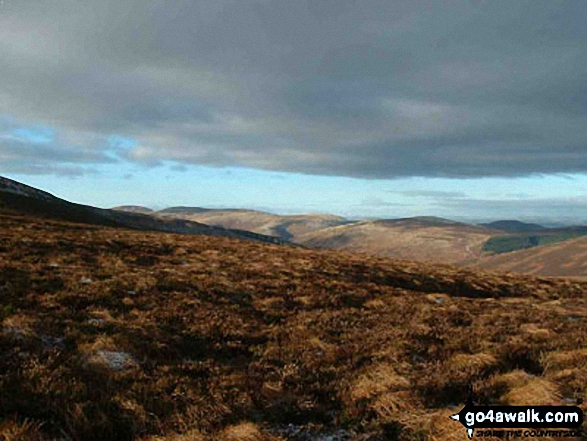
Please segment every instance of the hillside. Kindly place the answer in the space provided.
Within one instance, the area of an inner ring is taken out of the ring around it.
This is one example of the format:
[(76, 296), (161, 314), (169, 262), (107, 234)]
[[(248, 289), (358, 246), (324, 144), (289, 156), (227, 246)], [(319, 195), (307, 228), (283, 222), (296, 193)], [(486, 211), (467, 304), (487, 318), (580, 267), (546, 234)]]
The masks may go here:
[(483, 244), (490, 238), (503, 232), (435, 217), (417, 217), (404, 219), (357, 221), (352, 221), (333, 215), (316, 214), (285, 216), (250, 210), (220, 210), (184, 207), (175, 207), (155, 213), (158, 217), (188, 219), (206, 224), (228, 228), (252, 231), (257, 233), (279, 237), (305, 246), (349, 251), (407, 260), (449, 263), (475, 259), (482, 255)]
[(583, 236), (578, 238), (518, 251), (485, 257), (473, 264), (474, 267), (492, 270), (513, 272), (546, 276), (560, 276), (587, 277), (587, 237)]
[[(180, 206), (176, 207), (170, 207), (159, 211), (158, 214), (165, 215), (179, 215), (184, 216), (206, 212), (210, 211), (214, 211), (214, 209), (203, 208), (199, 207), (191, 207)], [(228, 211), (237, 211), (235, 210), (225, 210)], [(224, 209), (219, 211), (225, 211)]]
[(342, 250), (415, 261), (452, 263), (481, 257), (483, 244), (497, 232), (485, 228), (434, 218), (410, 218), (406, 219), (368, 221), (325, 229), (301, 237), (300, 242), (305, 245), (321, 248)]
[(570, 226), (559, 228), (544, 228), (534, 231), (519, 232), (515, 233), (514, 232), (503, 235), (496, 235), (487, 240), (482, 247), (483, 251), (492, 254), (499, 254), (548, 245), (587, 235), (587, 227), (583, 226)]
[(0, 213), (23, 214), (70, 222), (104, 226), (121, 227), (142, 230), (148, 230), (186, 234), (197, 234), (232, 237), (271, 243), (283, 243), (284, 241), (276, 237), (266, 236), (247, 231), (238, 231), (206, 225), (201, 223), (180, 219), (164, 219), (136, 212), (102, 209), (70, 202), (56, 197), (48, 193), (0, 176)]
[(134, 213), (151, 214), (155, 212), (155, 211), (149, 208), (141, 206), (129, 205), (123, 205), (125, 206), (121, 206), (113, 207), (112, 210), (117, 211)]
[[(471, 264), (489, 255), (500, 254), (557, 243), (587, 234), (587, 227), (548, 228), (538, 225), (512, 220), (505, 220), (484, 224), (474, 225), (431, 216), (426, 216), (398, 219), (384, 219), (360, 221), (353, 221), (333, 215), (315, 214), (284, 216), (252, 210), (238, 209), (212, 209), (196, 207), (173, 207), (151, 213), (156, 219), (173, 220), (187, 220), (222, 228), (251, 232), (277, 238), (313, 248), (341, 250), (412, 261), (463, 264)], [(564, 270), (560, 275), (568, 274)]]
[(315, 214), (284, 216), (252, 210), (232, 209), (206, 209), (194, 207), (173, 207), (157, 212), (157, 215), (166, 218), (182, 218), (210, 225), (233, 229), (246, 230), (261, 234), (279, 237), (285, 240), (296, 242), (302, 235), (329, 227), (352, 223), (350, 221), (338, 216), (319, 214)]
[[(351, 221), (338, 216), (319, 214), (284, 216), (259, 211), (239, 209), (211, 209), (196, 207), (172, 207), (157, 212), (141, 206), (121, 206), (106, 210), (70, 203), (43, 191), (0, 177), (0, 212), (41, 216), (53, 219), (107, 226), (188, 234), (199, 234), (234, 237), (270, 243), (294, 243), (313, 248), (339, 250), (419, 262), (458, 264), (498, 271), (509, 271), (529, 274), (582, 277), (587, 276), (587, 271), (581, 260), (584, 256), (582, 248), (583, 241), (569, 240), (587, 235), (587, 227), (548, 228), (513, 220), (503, 220), (477, 226), (430, 216), (399, 219), (385, 219), (362, 221)], [(523, 253), (518, 250), (530, 250)]]
[(42, 439), (175, 441), (318, 440), (459, 440), (465, 437), (462, 426), (448, 418), (464, 403), (468, 383), (473, 383), (478, 403), (552, 404), (573, 402), (587, 393), (587, 286), (580, 283), (484, 273), (450, 267), (408, 263), (331, 251), (317, 251), (207, 236), (186, 236), (66, 223), (0, 213), (0, 438), (30, 440)]
[(546, 227), (536, 224), (523, 222), (516, 220), (501, 220), (492, 222), (479, 225), (492, 229), (499, 230), (512, 233), (527, 232), (533, 232), (540, 231), (546, 229)]

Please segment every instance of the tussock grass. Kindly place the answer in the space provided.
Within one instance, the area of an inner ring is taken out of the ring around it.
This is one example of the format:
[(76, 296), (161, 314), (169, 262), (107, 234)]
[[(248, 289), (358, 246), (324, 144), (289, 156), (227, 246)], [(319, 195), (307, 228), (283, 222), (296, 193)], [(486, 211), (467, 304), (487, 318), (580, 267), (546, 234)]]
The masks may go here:
[(0, 438), (4, 441), (43, 441), (45, 438), (41, 430), (42, 425), (43, 424), (27, 420), (20, 422), (16, 421), (12, 418), (0, 423)]
[(391, 392), (409, 389), (410, 383), (407, 379), (397, 374), (392, 366), (388, 364), (382, 364), (370, 368), (365, 374), (361, 375), (355, 383), (351, 386), (350, 397), (352, 401), (367, 400), (387, 392)]
[(547, 372), (565, 370), (563, 369), (583, 368), (587, 368), (587, 348), (564, 351), (554, 351), (544, 355), (542, 363)]
[(513, 387), (505, 396), (504, 400), (507, 404), (514, 405), (555, 405), (560, 404), (560, 400), (561, 398), (556, 384), (548, 380), (541, 378), (529, 378), (524, 384)]
[(220, 434), (219, 441), (278, 441), (280, 438), (265, 433), (254, 424), (249, 422), (244, 422), (227, 428)]
[(341, 253), (275, 246), (217, 237), (182, 236), (91, 227), (0, 215), (0, 436), (82, 440), (279, 440), (279, 428), (290, 424), (329, 434), (341, 429), (358, 439), (441, 440), (463, 439), (463, 427), (447, 418), (466, 400), (468, 384), (473, 384), (480, 403), (551, 404), (584, 396), (586, 385), (587, 289), (584, 283), (487, 273)]

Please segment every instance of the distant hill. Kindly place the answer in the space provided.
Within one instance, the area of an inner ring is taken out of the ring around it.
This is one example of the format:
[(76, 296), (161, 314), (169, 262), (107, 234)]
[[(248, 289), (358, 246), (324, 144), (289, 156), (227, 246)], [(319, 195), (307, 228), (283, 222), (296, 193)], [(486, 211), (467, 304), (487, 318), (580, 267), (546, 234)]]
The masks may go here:
[(546, 245), (497, 255), (484, 257), (470, 266), (489, 270), (504, 271), (545, 276), (562, 276), (587, 277), (587, 236), (585, 236)]
[(260, 234), (275, 236), (285, 240), (297, 241), (302, 235), (329, 227), (348, 224), (354, 222), (338, 216), (319, 214), (312, 214), (284, 216), (259, 211), (239, 209), (207, 209), (196, 207), (174, 207), (157, 212), (156, 215), (165, 218), (180, 218), (220, 227), (250, 231)]
[(307, 247), (339, 250), (420, 262), (430, 262), (478, 266), (482, 268), (549, 275), (587, 276), (581, 262), (584, 241), (576, 239), (587, 235), (587, 227), (546, 228), (540, 225), (511, 220), (503, 220), (480, 225), (472, 225), (432, 216), (394, 219), (382, 219), (355, 221), (328, 214), (307, 214), (284, 216), (260, 211), (241, 209), (213, 209), (197, 207), (172, 207), (158, 212), (142, 206), (127, 205), (108, 210), (69, 202), (46, 192), (0, 176), (0, 213), (26, 215), (77, 223), (142, 230), (229, 237), (279, 244), (294, 243)]
[(103, 209), (69, 202), (54, 196), (48, 193), (0, 176), (0, 213), (32, 215), (32, 216), (71, 222), (113, 227), (122, 227), (141, 230), (147, 230), (186, 234), (198, 234), (239, 238), (270, 243), (286, 243), (282, 239), (263, 235), (248, 231), (239, 231), (216, 227), (192, 221), (181, 219), (164, 219), (140, 213)]
[(450, 263), (479, 258), (482, 254), (482, 246), (489, 238), (500, 233), (499, 231), (432, 216), (395, 219), (380, 219), (364, 221), (353, 221), (338, 216), (322, 214), (314, 214), (283, 216), (259, 211), (236, 209), (205, 209), (194, 207), (173, 207), (154, 214), (164, 218), (179, 218), (192, 220), (206, 224), (236, 229), (253, 231), (257, 233), (275, 236), (309, 247), (350, 251), (408, 260)]
[(373, 223), (397, 226), (402, 225), (408, 227), (443, 227), (450, 226), (475, 227), (468, 224), (434, 216), (417, 216), (415, 217), (392, 219), (382, 219), (372, 220)]
[(198, 207), (186, 207), (180, 206), (178, 207), (171, 207), (161, 210), (157, 212), (158, 214), (171, 215), (189, 215), (202, 213), (207, 212), (212, 210), (210, 209)]
[(341, 250), (414, 261), (462, 264), (471, 263), (489, 254), (504, 253), (554, 243), (587, 234), (587, 228), (573, 227), (558, 229), (549, 229), (539, 225), (512, 220), (498, 221), (482, 225), (473, 225), (433, 216), (424, 216), (408, 218), (353, 221), (337, 216), (322, 214), (313, 214), (285, 216), (264, 212), (244, 209), (212, 209), (197, 207), (172, 207), (152, 214), (163, 219), (183, 219), (219, 227), (249, 231), (259, 234), (273, 236), (305, 246), (316, 248)]
[(493, 254), (500, 254), (530, 248), (552, 244), (587, 235), (587, 227), (583, 226), (573, 226), (561, 228), (543, 228), (534, 231), (518, 232), (513, 232), (495, 236), (490, 238), (483, 246), (483, 251)]
[(492, 222), (479, 225), (489, 228), (502, 231), (516, 233), (520, 232), (524, 232), (541, 231), (547, 229), (544, 226), (536, 224), (531, 223), (527, 223), (515, 220), (501, 220)]
[(564, 405), (586, 396), (587, 283), (502, 274), (331, 251), (319, 251), (199, 235), (185, 236), (73, 224), (34, 217), (24, 223), (22, 216), (0, 214), (0, 439), (8, 441), (73, 440), (197, 441), (408, 440), (453, 441), (468, 439), (462, 425), (449, 419), (466, 399), (468, 387), (474, 383), (484, 402), (508, 405)]
[(321, 248), (341, 250), (371, 254), (399, 259), (418, 261), (453, 263), (471, 259), (478, 259), (482, 254), (482, 245), (497, 232), (486, 228), (460, 223), (439, 218), (422, 217), (414, 218), (369, 221), (328, 228), (302, 236), (299, 242), (305, 245)]
[(141, 206), (127, 205), (123, 206), (121, 206), (113, 207), (112, 210), (117, 211), (134, 213), (151, 214), (155, 212), (155, 211), (149, 208)]
[(37, 200), (42, 201), (52, 202), (57, 200), (56, 197), (49, 193), (21, 183), (4, 177), (0, 177), (0, 191), (5, 193)]
[(40, 217), (74, 222), (108, 226), (124, 226), (123, 220), (125, 215), (101, 209), (73, 203), (58, 198), (49, 193), (0, 176), (0, 211), (5, 213), (34, 215)]

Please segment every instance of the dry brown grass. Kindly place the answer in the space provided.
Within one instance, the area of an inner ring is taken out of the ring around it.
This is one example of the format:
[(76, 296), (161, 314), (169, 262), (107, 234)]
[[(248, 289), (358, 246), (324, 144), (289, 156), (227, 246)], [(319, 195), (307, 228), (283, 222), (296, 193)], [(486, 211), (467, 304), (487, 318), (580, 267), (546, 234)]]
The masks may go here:
[(280, 438), (267, 434), (254, 424), (249, 422), (246, 422), (231, 426), (220, 433), (219, 437), (219, 441), (278, 441)]
[(409, 389), (410, 385), (409, 381), (405, 378), (397, 374), (392, 366), (388, 364), (383, 364), (370, 368), (368, 372), (360, 376), (356, 382), (352, 386), (350, 392), (350, 396), (353, 401), (371, 399), (384, 393), (404, 390)]
[(445, 266), (432, 266), (348, 254), (251, 243), (226, 238), (181, 236), (91, 227), (0, 215), (0, 414), (3, 436), (27, 430), (51, 440), (65, 435), (74, 440), (219, 440), (278, 440), (279, 428), (290, 423), (328, 433), (342, 428), (357, 439), (443, 440), (462, 439), (463, 427), (447, 418), (448, 409), (465, 402), (468, 384), (473, 383), (480, 403), (549, 403), (583, 397), (586, 391), (587, 289), (580, 282), (482, 273)]
[(204, 435), (200, 432), (196, 430), (190, 430), (180, 434), (169, 434), (165, 436), (154, 436), (142, 439), (142, 441), (208, 441)]
[(587, 367), (587, 348), (582, 348), (566, 351), (556, 351), (546, 354), (543, 359), (542, 364), (547, 371), (554, 371), (568, 369), (578, 368), (578, 369)]
[(587, 273), (587, 237), (581, 237), (552, 244), (506, 253), (485, 257), (473, 263), (472, 266), (486, 270), (501, 271), (510, 271), (523, 274), (530, 274), (544, 276), (573, 277), (586, 279)]
[(468, 381), (471, 377), (480, 375), (489, 370), (496, 367), (497, 363), (497, 359), (493, 355), (485, 353), (472, 354), (456, 353), (447, 361), (442, 368), (446, 370), (446, 375), (454, 381)]
[(506, 404), (513, 405), (556, 405), (560, 404), (560, 395), (555, 384), (543, 378), (529, 378), (525, 384), (513, 388), (505, 395), (504, 400)]
[(322, 214), (310, 214), (285, 216), (250, 210), (207, 210), (199, 213), (157, 213), (156, 216), (167, 218), (180, 218), (215, 226), (232, 229), (244, 230), (266, 235), (279, 237), (296, 242), (303, 235), (334, 226), (347, 223), (345, 219), (337, 216)]
[(19, 422), (12, 419), (8, 419), (0, 424), (0, 438), (4, 441), (43, 441), (45, 438), (41, 430), (42, 424), (33, 422), (25, 419), (24, 421)]
[(357, 252), (391, 258), (415, 261), (445, 263), (454, 263), (478, 259), (482, 254), (482, 246), (495, 232), (488, 229), (461, 224), (441, 224), (421, 222), (417, 219), (386, 221), (366, 221), (354, 224), (331, 227), (311, 232), (297, 238), (299, 243), (309, 246), (326, 249), (332, 249)]
[(431, 415), (427, 431), (428, 441), (464, 441), (468, 440), (466, 432), (460, 424), (455, 424), (449, 417), (457, 412), (455, 410), (445, 409), (441, 409)]

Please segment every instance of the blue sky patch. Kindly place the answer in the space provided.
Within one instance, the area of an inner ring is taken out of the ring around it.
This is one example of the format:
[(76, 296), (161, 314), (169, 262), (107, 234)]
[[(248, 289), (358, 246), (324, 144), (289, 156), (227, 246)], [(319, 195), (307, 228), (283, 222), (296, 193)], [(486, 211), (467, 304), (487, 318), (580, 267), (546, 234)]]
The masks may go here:
[(24, 142), (36, 144), (50, 144), (54, 142), (56, 137), (56, 133), (54, 129), (47, 127), (21, 127), (11, 130), (8, 134)]

